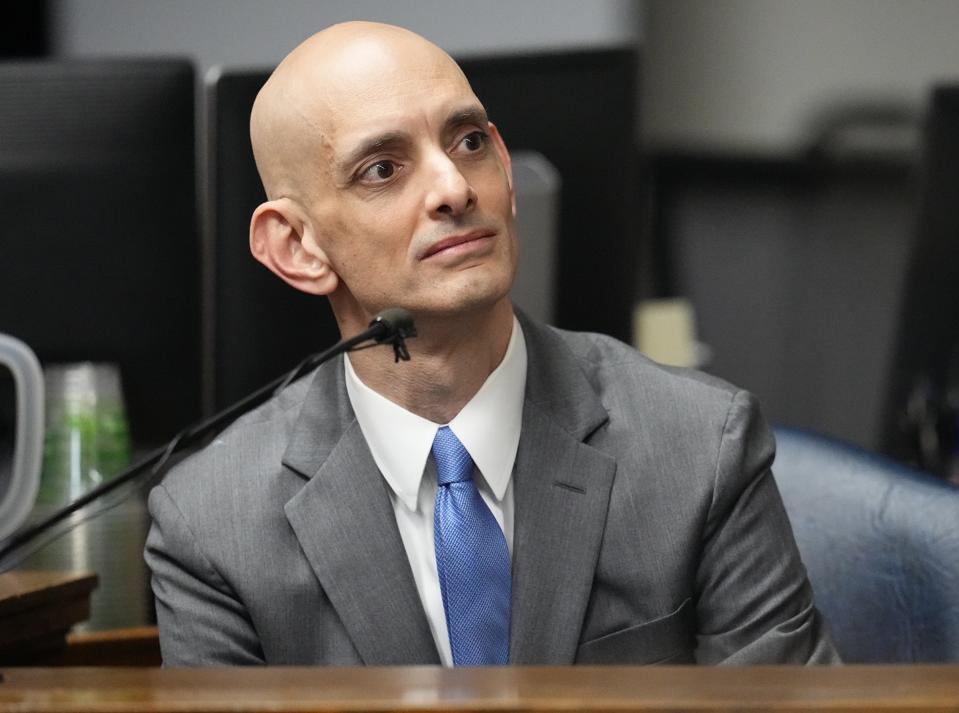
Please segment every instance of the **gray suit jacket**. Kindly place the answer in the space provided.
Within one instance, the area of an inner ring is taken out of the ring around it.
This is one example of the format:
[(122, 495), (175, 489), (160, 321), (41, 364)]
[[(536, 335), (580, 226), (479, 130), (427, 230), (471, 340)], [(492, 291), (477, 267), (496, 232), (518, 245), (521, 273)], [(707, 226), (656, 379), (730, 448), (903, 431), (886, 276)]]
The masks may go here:
[[(521, 437), (513, 475), (515, 504), (511, 662), (519, 664), (621, 663), (798, 663), (835, 661), (770, 471), (774, 444), (751, 396), (702, 373), (662, 368), (608, 337), (559, 331), (523, 320), (529, 363)], [(162, 652), (166, 665), (268, 664), (437, 664), (439, 659), (397, 528), (387, 489), (356, 422), (345, 388), (341, 360), (334, 360), (232, 425), (209, 446), (177, 467), (150, 494), (153, 524), (145, 550), (156, 600)]]

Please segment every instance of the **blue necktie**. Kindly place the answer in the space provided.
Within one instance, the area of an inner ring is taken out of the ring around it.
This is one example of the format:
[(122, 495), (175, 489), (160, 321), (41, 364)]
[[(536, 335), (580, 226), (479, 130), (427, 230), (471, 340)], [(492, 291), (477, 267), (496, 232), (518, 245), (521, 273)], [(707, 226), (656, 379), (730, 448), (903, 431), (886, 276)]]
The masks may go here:
[(480, 495), (472, 478), (474, 463), (465, 448), (449, 428), (444, 426), (438, 429), (432, 447), (438, 473), (434, 526), (436, 559), (454, 666), (504, 664), (508, 663), (511, 596), (511, 566), (509, 553), (503, 532)]

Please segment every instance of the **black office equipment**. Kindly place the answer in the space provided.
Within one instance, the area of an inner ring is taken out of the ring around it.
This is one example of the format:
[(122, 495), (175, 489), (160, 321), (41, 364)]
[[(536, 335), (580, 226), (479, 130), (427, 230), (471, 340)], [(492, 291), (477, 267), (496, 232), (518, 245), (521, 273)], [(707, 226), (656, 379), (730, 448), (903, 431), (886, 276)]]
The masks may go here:
[(211, 80), (208, 87), (208, 192), (206, 198), (208, 220), (207, 281), (204, 299), (208, 311), (204, 332), (204, 384), (206, 398), (217, 410), (291, 367), (323, 345), (337, 341), (339, 334), (326, 298), (304, 294), (289, 286), (251, 257), (248, 240), (250, 219), (254, 209), (266, 199), (253, 158), (249, 132), (250, 112), (257, 93), (270, 74), (265, 71), (226, 73)]
[(913, 462), (932, 472), (959, 477), (959, 84), (938, 86), (933, 90), (926, 120), (920, 182), (919, 210), (915, 238), (911, 249), (899, 316), (895, 351), (888, 379), (889, 387), (884, 416), (884, 450), (902, 459)]
[(635, 51), (626, 49), (601, 50), (463, 59), (460, 64), (510, 150), (534, 150), (543, 154), (559, 171), (562, 182), (560, 202), (556, 325), (565, 328), (603, 332), (631, 342), (631, 323), (638, 269), (640, 212), (635, 170), (636, 98), (639, 60)]
[(194, 71), (188, 62), (176, 60), (91, 61), (0, 63), (0, 272), (0, 330), (28, 342), (44, 363), (88, 360), (118, 363), (132, 432), (136, 446), (153, 445), (199, 415), (199, 251), (195, 202)]

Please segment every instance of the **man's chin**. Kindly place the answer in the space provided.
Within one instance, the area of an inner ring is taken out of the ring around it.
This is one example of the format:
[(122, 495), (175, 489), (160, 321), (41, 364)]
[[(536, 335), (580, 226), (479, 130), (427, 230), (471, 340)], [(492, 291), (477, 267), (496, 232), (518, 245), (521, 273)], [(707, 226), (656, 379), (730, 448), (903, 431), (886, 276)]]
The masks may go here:
[(485, 313), (492, 314), (506, 306), (511, 310), (511, 306), (508, 289), (493, 290), (489, 289), (482, 290), (463, 290), (431, 299), (420, 301), (416, 304), (407, 307), (416, 316), (418, 315), (425, 319), (460, 319), (483, 315)]

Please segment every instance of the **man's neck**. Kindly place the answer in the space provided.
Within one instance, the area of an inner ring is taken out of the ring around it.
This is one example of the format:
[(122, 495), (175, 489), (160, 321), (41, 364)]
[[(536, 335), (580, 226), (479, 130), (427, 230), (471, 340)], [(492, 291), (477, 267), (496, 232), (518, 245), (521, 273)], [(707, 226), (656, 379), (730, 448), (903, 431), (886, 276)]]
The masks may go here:
[(478, 391), (491, 373), (501, 362), (508, 346), (513, 324), (512, 308), (508, 299), (503, 299), (491, 309), (455, 318), (417, 318), (416, 325), (418, 336), (406, 342), (412, 359), (408, 362), (394, 363), (393, 351), (386, 349), (372, 349), (355, 352), (350, 355), (350, 361), (357, 375), (367, 386), (406, 409), (433, 422), (443, 424), (450, 422)]

